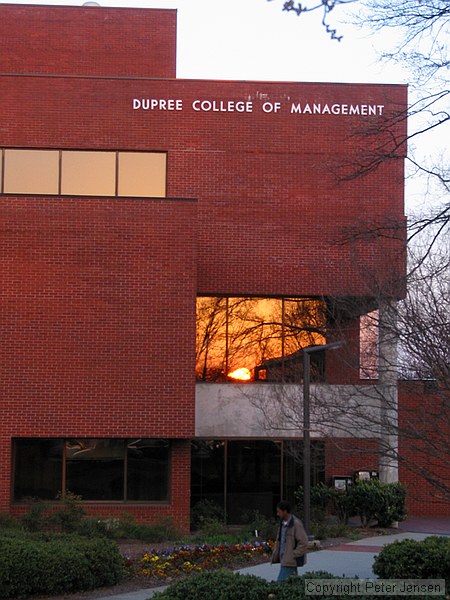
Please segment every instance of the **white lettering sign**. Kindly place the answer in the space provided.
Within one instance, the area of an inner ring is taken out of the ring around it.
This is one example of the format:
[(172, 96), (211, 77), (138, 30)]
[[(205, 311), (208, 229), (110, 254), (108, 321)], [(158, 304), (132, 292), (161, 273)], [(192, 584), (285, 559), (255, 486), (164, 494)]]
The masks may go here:
[[(207, 99), (194, 99), (188, 106), (195, 112), (216, 113), (251, 113), (259, 111), (268, 114), (288, 113), (302, 115), (371, 116), (380, 116), (384, 114), (385, 104), (356, 104), (346, 103), (300, 102), (282, 103), (278, 101), (265, 101), (256, 106), (252, 100), (222, 100), (205, 98)], [(132, 110), (155, 111), (182, 111), (186, 108), (182, 99), (168, 98), (132, 98)]]
[(194, 111), (213, 112), (253, 112), (253, 103), (250, 101), (245, 101), (201, 100), (194, 100), (192, 103), (192, 107)]
[(383, 115), (384, 109), (384, 105), (368, 104), (346, 104), (310, 103), (303, 104), (299, 103), (292, 103), (290, 110), (291, 114), (299, 114), (322, 115), (326, 114), (341, 115), (346, 115), (379, 116)]
[(183, 101), (180, 99), (151, 99), (147, 98), (141, 99), (133, 98), (133, 109), (136, 110), (140, 109), (145, 110), (166, 111), (179, 111), (183, 110)]

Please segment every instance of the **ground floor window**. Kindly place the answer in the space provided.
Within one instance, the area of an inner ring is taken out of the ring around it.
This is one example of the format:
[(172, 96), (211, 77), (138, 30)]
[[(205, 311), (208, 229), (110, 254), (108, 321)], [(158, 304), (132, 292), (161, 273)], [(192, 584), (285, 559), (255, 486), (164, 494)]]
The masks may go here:
[[(277, 502), (282, 498), (294, 502), (294, 492), (302, 484), (303, 478), (302, 455), (302, 441), (232, 440), (194, 440), (192, 444), (191, 477), (191, 502), (193, 507), (199, 500), (207, 499), (216, 503), (222, 507), (229, 523), (240, 523), (245, 512), (256, 510), (270, 518), (275, 512)], [(320, 441), (313, 441), (311, 451), (311, 481), (313, 485), (325, 480), (324, 470), (324, 444)]]
[(22, 501), (28, 498), (37, 498), (54, 501), (62, 490), (68, 490), (88, 501), (134, 501), (163, 502), (169, 499), (170, 445), (168, 440), (139, 438), (131, 439), (106, 439), (79, 438), (75, 439), (18, 439), (14, 441), (14, 501)]

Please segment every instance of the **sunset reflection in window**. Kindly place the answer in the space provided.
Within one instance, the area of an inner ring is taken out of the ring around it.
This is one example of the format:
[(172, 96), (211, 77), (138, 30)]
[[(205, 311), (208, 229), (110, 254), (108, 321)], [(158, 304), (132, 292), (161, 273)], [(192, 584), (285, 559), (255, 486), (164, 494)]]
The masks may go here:
[(197, 302), (197, 331), (196, 376), (198, 381), (220, 382), (229, 381), (240, 382), (257, 381), (299, 381), (302, 377), (303, 354), (302, 349), (309, 346), (325, 344), (325, 302), (315, 299), (198, 297)]

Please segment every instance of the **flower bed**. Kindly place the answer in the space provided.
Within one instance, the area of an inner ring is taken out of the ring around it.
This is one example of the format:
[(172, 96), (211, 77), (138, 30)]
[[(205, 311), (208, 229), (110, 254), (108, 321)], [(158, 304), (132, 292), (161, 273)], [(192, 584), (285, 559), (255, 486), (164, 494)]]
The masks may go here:
[(225, 544), (210, 546), (206, 545), (194, 546), (184, 546), (172, 549), (146, 552), (142, 558), (136, 561), (129, 560), (130, 569), (137, 575), (160, 581), (167, 580), (189, 574), (215, 570), (228, 567), (237, 568), (246, 564), (252, 564), (266, 560), (272, 551), (272, 544), (267, 542), (255, 542), (257, 543)]

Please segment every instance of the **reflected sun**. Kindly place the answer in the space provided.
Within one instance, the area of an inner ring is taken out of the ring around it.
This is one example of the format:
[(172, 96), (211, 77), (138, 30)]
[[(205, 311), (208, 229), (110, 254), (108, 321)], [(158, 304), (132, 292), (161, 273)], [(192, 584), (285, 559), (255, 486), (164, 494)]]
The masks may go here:
[(248, 381), (251, 380), (251, 373), (249, 369), (247, 368), (239, 368), (235, 370), (228, 374), (228, 377), (232, 379), (244, 381)]

